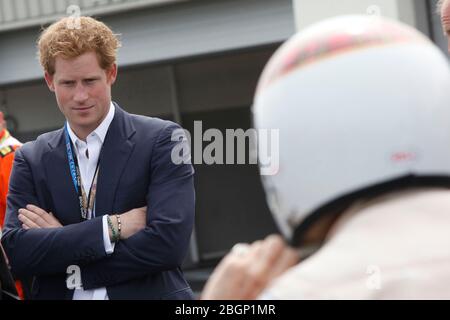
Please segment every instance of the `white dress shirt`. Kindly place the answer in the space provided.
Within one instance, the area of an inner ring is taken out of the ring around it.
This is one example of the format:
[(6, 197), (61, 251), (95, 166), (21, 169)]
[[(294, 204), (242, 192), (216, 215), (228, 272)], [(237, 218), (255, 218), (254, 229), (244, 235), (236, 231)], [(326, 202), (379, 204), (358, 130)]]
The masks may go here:
[[(87, 197), (89, 193), (102, 146), (109, 127), (114, 117), (115, 107), (111, 102), (108, 114), (97, 128), (87, 136), (86, 141), (80, 140), (71, 129), (69, 123), (67, 126), (68, 132), (74, 148), (75, 156), (77, 157), (82, 183)], [(91, 290), (85, 290), (81, 288), (74, 291), (73, 300), (108, 300), (107, 292), (105, 287)], [(107, 219), (107, 215), (104, 215), (102, 220), (103, 224), (103, 239), (106, 253), (109, 254), (113, 253), (115, 244), (110, 241)], [(92, 216), (87, 217), (90, 218), (95, 217), (95, 201)]]

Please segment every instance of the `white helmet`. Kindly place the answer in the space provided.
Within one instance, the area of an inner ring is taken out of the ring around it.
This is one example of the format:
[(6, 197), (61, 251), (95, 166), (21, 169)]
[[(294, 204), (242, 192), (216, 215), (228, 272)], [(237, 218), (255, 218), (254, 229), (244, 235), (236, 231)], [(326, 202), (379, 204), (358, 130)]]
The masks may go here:
[(420, 185), (450, 186), (450, 72), (447, 59), (433, 43), (411, 27), (384, 18), (369, 16), (344, 16), (330, 19), (312, 26), (292, 37), (274, 55), (265, 68), (259, 82), (253, 106), (254, 124), (257, 129), (279, 129), (279, 168), (276, 174), (262, 176), (268, 202), (275, 219), (286, 238), (298, 244), (302, 242), (305, 232), (325, 215), (341, 211), (356, 198), (379, 194), (396, 188)]

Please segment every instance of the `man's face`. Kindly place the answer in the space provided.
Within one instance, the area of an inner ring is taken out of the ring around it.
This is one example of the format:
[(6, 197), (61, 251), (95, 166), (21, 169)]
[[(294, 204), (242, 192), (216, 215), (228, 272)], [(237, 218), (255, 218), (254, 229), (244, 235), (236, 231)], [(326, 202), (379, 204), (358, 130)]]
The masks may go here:
[(445, 0), (443, 6), (442, 5), (441, 16), (441, 22), (443, 29), (445, 37), (446, 36), (448, 43), (448, 50), (450, 54), (450, 0)]
[(87, 136), (91, 132), (96, 129), (106, 116), (109, 110), (111, 98), (111, 86), (115, 81), (117, 74), (117, 68), (115, 64), (110, 70), (104, 70), (100, 66), (95, 52), (88, 52), (72, 59), (64, 59), (60, 57), (56, 57), (55, 62), (55, 73), (52, 75), (46, 73), (45, 78), (50, 90), (54, 92), (60, 109), (77, 135)]

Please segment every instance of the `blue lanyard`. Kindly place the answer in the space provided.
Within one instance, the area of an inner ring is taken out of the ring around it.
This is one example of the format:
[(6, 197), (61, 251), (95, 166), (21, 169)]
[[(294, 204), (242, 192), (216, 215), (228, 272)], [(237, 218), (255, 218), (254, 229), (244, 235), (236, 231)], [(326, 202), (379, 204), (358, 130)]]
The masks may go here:
[(84, 190), (81, 181), (81, 177), (79, 168), (77, 158), (73, 156), (72, 143), (69, 135), (67, 125), (67, 121), (64, 126), (65, 136), (66, 148), (68, 159), (70, 172), (75, 189), (77, 193), (80, 207), (81, 217), (84, 219), (88, 219), (89, 208), (93, 214), (93, 202), (95, 198), (96, 192), (96, 184), (99, 167), (100, 159), (100, 155), (97, 163), (96, 168), (89, 192), (87, 196), (83, 197)]
[(64, 127), (65, 135), (66, 147), (70, 171), (73, 182), (75, 188), (77, 193), (79, 193), (79, 188), (77, 172), (75, 161), (73, 155), (69, 133), (67, 127), (67, 122), (66, 122)]

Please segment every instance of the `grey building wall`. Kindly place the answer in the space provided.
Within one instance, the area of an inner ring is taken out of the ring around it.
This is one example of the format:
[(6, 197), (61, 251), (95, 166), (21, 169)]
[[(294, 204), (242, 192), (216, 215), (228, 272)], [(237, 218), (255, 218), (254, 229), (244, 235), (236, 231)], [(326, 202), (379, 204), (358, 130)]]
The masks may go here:
[[(292, 5), (291, 0), (196, 0), (173, 5), (128, 12), (104, 17), (102, 20), (112, 27), (114, 31), (122, 35), (123, 47), (119, 53), (119, 63), (121, 67), (165, 61), (198, 55), (214, 53), (242, 48), (249, 48), (275, 42), (283, 41), (294, 32)], [(39, 27), (0, 34), (0, 86), (8, 84), (39, 79), (43, 75), (36, 59), (35, 43), (39, 33)]]
[(33, 26), (49, 22), (57, 19), (64, 15), (77, 16), (81, 15), (109, 14), (147, 7), (151, 7), (161, 5), (166, 5), (174, 2), (187, 1), (195, 1), (193, 0), (0, 0), (0, 32)]

